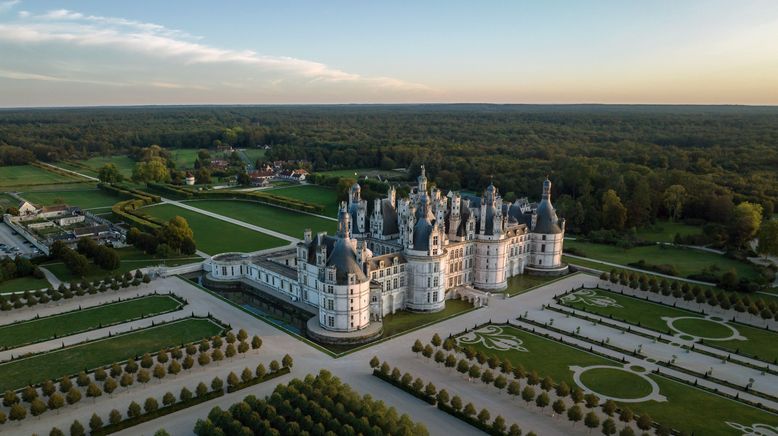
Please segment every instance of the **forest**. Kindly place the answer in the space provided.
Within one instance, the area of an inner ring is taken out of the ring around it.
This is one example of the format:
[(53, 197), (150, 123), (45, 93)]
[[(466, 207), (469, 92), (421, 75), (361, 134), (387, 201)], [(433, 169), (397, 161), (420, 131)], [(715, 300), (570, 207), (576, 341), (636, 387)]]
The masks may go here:
[(267, 160), (306, 160), (314, 171), (360, 168), (408, 168), (410, 180), (418, 174), (420, 164), (424, 164), (429, 178), (443, 188), (479, 192), (492, 180), (507, 200), (525, 196), (537, 200), (543, 178), (551, 177), (556, 204), (572, 232), (583, 233), (604, 228), (618, 231), (650, 224), (660, 217), (722, 224), (710, 229), (714, 239), (724, 236), (724, 225), (732, 221), (736, 205), (745, 202), (760, 207), (765, 218), (773, 215), (778, 196), (778, 108), (735, 106), (507, 105), (464, 105), (229, 106), (0, 110), (0, 164), (13, 165), (36, 159), (54, 161), (67, 157), (131, 153), (155, 143), (164, 148), (209, 148), (223, 144), (241, 147), (269, 144)]

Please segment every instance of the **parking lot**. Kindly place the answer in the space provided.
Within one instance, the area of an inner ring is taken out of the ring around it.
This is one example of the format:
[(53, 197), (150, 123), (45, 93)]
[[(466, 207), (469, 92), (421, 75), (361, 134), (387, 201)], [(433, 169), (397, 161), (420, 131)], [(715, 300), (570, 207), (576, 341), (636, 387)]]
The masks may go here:
[(8, 225), (3, 222), (0, 222), (0, 257), (15, 257), (18, 255), (25, 255), (30, 256), (35, 254), (37, 250), (31, 243), (12, 230)]

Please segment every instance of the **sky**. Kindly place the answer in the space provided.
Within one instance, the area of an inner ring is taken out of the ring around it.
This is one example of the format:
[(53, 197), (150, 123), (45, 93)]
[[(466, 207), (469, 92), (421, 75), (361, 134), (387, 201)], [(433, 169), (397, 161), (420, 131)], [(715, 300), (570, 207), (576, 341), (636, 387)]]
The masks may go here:
[(77, 1), (0, 0), (0, 107), (180, 104), (440, 103), (468, 102), (493, 103), (778, 104), (778, 1), (661, 0), (641, 1), (400, 0), (384, 1), (200, 1)]

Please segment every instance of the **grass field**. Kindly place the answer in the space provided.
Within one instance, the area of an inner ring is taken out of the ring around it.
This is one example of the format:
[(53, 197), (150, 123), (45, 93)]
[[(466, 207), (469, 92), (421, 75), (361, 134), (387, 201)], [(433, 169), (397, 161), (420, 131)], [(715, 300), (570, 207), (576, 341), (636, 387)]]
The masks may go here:
[(91, 342), (81, 345), (73, 346), (47, 353), (13, 361), (0, 365), (0, 390), (16, 389), (50, 379), (57, 379), (63, 376), (125, 360), (149, 352), (155, 352), (161, 349), (195, 341), (218, 334), (222, 331), (222, 327), (207, 319), (195, 319), (191, 318)]
[(0, 188), (21, 187), (25, 185), (36, 184), (43, 184), (47, 183), (54, 184), (72, 181), (75, 179), (29, 165), (21, 165), (19, 166), (0, 166)]
[(508, 279), (508, 287), (504, 292), (510, 296), (518, 295), (530, 289), (557, 279), (560, 277), (548, 276), (550, 277), (538, 276), (533, 276), (526, 274), (520, 274), (522, 275), (513, 276)]
[(3, 192), (4, 193), (0, 193), (0, 212), (4, 213), (7, 208), (12, 206), (13, 207), (17, 207), (19, 203), (17, 199), (8, 194)]
[(110, 157), (101, 156), (93, 157), (89, 159), (81, 161), (65, 161), (56, 163), (57, 166), (91, 176), (96, 177), (100, 168), (108, 163), (112, 163), (116, 166), (120, 173), (127, 178), (131, 177), (133, 168), (135, 167), (136, 161), (126, 155), (108, 156)]
[(451, 316), (473, 310), (473, 305), (462, 300), (451, 299), (446, 301), (445, 309), (439, 312), (431, 313), (419, 313), (407, 311), (400, 311), (393, 314), (386, 315), (383, 319), (383, 326), (384, 330), (383, 337), (388, 337), (402, 332), (407, 331), (424, 324), (433, 323)]
[(83, 209), (102, 208), (109, 208), (114, 204), (127, 197), (114, 195), (99, 189), (94, 188), (92, 189), (60, 190), (52, 191), (40, 191), (26, 192), (20, 193), (21, 197), (34, 204), (44, 206), (64, 203), (71, 206), (77, 206)]
[(333, 217), (337, 217), (339, 209), (336, 192), (333, 188), (329, 187), (314, 185), (297, 185), (299, 186), (285, 187), (269, 190), (268, 193), (289, 198), (300, 200), (325, 207), (324, 215)]
[[(666, 306), (603, 290), (595, 290), (598, 294), (610, 298), (621, 307), (615, 306), (603, 307), (587, 304), (582, 301), (562, 301), (563, 304), (590, 312), (635, 324), (666, 334), (670, 331), (668, 324), (662, 317), (689, 317), (702, 318), (699, 314), (681, 309)], [(778, 340), (778, 334), (764, 330), (737, 324), (727, 323), (749, 340), (704, 341), (733, 351), (738, 350), (743, 353), (771, 361), (778, 358), (778, 347), (773, 346)], [(731, 336), (731, 331), (720, 324), (700, 319), (701, 320), (678, 320), (673, 325), (684, 332), (695, 336), (713, 338), (722, 338)]]
[(201, 149), (193, 148), (187, 149), (171, 149), (171, 159), (175, 164), (177, 169), (190, 169), (194, 167), (194, 162), (197, 158), (198, 153)]
[(82, 278), (73, 276), (63, 263), (59, 261), (46, 263), (41, 265), (50, 271), (61, 280), (65, 281), (80, 280), (85, 279), (90, 281), (103, 278), (107, 276), (112, 276), (118, 273), (122, 274), (128, 271), (133, 271), (139, 268), (162, 264), (169, 266), (176, 266), (199, 261), (203, 259), (196, 256), (181, 256), (170, 259), (161, 259), (148, 255), (134, 247), (126, 247), (116, 250), (121, 260), (120, 267), (116, 270), (104, 270), (90, 262), (88, 271), (85, 277)]
[(0, 292), (8, 292), (43, 289), (50, 286), (49, 282), (45, 278), (37, 279), (31, 276), (27, 276), (4, 281), (0, 282)]
[(698, 226), (693, 226), (685, 224), (681, 222), (661, 221), (652, 226), (641, 228), (637, 230), (637, 236), (641, 239), (653, 242), (673, 242), (676, 234), (683, 236), (696, 235), (702, 233), (702, 228)]
[(380, 175), (382, 178), (405, 179), (409, 176), (405, 171), (383, 170), (375, 168), (363, 168), (361, 169), (351, 169), (317, 172), (317, 174), (347, 178), (357, 178), (361, 179), (365, 177), (371, 178), (375, 178)]
[(252, 162), (256, 162), (259, 159), (264, 159), (266, 152), (265, 148), (247, 148), (242, 151)]
[[(704, 268), (714, 265), (718, 266), (722, 272), (735, 269), (739, 277), (754, 279), (758, 277), (759, 273), (753, 265), (713, 253), (679, 247), (658, 245), (642, 246), (626, 249), (611, 245), (599, 244), (573, 240), (565, 240), (565, 248), (574, 248), (589, 258), (606, 261), (622, 265), (643, 260), (650, 264), (670, 264), (675, 266), (682, 277), (701, 272)], [(611, 267), (604, 267), (608, 271)]]
[[(750, 425), (757, 423), (772, 425), (778, 425), (778, 416), (760, 410), (653, 374), (648, 376), (659, 384), (660, 392), (669, 401), (663, 402), (650, 401), (624, 404), (634, 411), (648, 413), (654, 420), (677, 429), (700, 435), (741, 435), (742, 433), (727, 425), (726, 421)], [(542, 376), (548, 375), (558, 382), (563, 380), (574, 386), (570, 365), (585, 367), (595, 365), (605, 365), (621, 367), (620, 363), (508, 326), (501, 326), (504, 334), (516, 337), (528, 351), (515, 350), (501, 351), (486, 348), (482, 343), (470, 345), (489, 355), (494, 354), (501, 358), (506, 357), (515, 365), (521, 364), (527, 371), (535, 370)], [(613, 377), (614, 370), (581, 378), (591, 382), (599, 389), (612, 393), (640, 392), (640, 386), (622, 386), (626, 377), (633, 381), (636, 376), (627, 374), (622, 377)]]
[[(181, 216), (187, 220), (194, 233), (194, 237), (199, 250), (209, 254), (215, 254), (232, 251), (247, 252), (286, 245), (287, 242), (269, 235), (249, 229), (169, 204), (163, 204), (155, 206), (144, 208), (143, 212), (166, 221), (176, 216)], [(228, 207), (226, 204), (217, 207)], [(248, 204), (248, 208), (255, 205)], [(302, 228), (298, 226), (298, 233)], [(232, 203), (227, 200), (223, 203)], [(196, 203), (192, 205), (200, 206)]]
[[(329, 220), (302, 213), (249, 201), (239, 200), (196, 200), (187, 202), (189, 205), (236, 219), (251, 224), (279, 232), (302, 240), (304, 228), (311, 228), (314, 234), (319, 231), (326, 231), (333, 235), (337, 227), (337, 221)], [(195, 239), (199, 241), (197, 232), (195, 229)]]
[(181, 304), (177, 299), (167, 295), (151, 295), (126, 301), (104, 305), (63, 314), (45, 317), (28, 321), (0, 326), (0, 347), (11, 348), (52, 338), (61, 337), (84, 331), (90, 330), (131, 320), (145, 316), (151, 316), (173, 310)]

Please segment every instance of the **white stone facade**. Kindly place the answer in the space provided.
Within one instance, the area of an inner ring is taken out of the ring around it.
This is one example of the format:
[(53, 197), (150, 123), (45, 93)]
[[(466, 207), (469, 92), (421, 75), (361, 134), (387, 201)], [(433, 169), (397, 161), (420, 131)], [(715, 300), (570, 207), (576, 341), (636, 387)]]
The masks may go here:
[[(240, 259), (242, 266), (235, 270), (235, 257), (221, 261), (216, 255), (206, 267), (216, 279), (230, 266), (229, 275), (260, 283), (318, 309), (320, 326), (325, 330), (335, 332), (358, 332), (384, 316), (403, 309), (425, 312), (442, 311), (446, 301), (468, 290), (498, 292), (506, 289), (509, 277), (528, 272), (538, 274), (563, 274), (568, 268), (561, 262), (565, 222), (557, 217), (550, 200), (551, 182), (544, 181), (542, 199), (535, 207), (524, 198), (511, 203), (504, 202), (493, 185), (489, 185), (479, 198), (450, 191), (446, 196), (436, 188), (428, 190), (423, 166), (422, 174), (407, 198), (397, 199), (395, 188), (390, 188), (385, 199), (374, 200), (371, 212), (361, 197), (361, 189), (357, 183), (350, 189), (348, 202), (341, 205), (337, 235), (313, 234), (307, 230), (295, 253), (280, 257), (266, 256), (264, 265), (251, 258)], [(286, 266), (288, 270), (284, 276), (268, 280), (274, 274), (262, 274), (268, 265)]]

